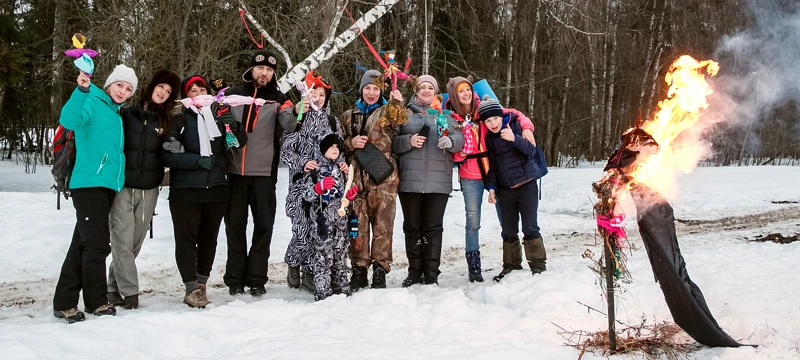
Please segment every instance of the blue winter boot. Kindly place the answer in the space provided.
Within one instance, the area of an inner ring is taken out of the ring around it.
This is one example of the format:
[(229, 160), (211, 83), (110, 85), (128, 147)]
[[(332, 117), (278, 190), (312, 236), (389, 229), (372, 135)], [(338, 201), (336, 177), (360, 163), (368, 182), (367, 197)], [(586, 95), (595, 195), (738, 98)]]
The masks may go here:
[(465, 253), (468, 266), (469, 278), (469, 282), (483, 282), (484, 280), (482, 276), (481, 269), (480, 250), (476, 250), (474, 251), (469, 251)]

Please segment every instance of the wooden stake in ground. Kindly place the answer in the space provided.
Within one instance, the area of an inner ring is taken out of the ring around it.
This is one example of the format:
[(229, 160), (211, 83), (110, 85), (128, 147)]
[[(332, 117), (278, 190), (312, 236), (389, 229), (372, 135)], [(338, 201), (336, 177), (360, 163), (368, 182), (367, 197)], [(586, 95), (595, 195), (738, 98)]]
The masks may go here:
[[(609, 351), (613, 354), (616, 350), (615, 312), (615, 304), (614, 285), (615, 283), (613, 267), (615, 266), (615, 262), (613, 258), (613, 252), (610, 248), (607, 242), (604, 245), (604, 252), (606, 268), (605, 274), (606, 276), (606, 290), (608, 314)], [(609, 235), (609, 240), (612, 240), (613, 235)]]

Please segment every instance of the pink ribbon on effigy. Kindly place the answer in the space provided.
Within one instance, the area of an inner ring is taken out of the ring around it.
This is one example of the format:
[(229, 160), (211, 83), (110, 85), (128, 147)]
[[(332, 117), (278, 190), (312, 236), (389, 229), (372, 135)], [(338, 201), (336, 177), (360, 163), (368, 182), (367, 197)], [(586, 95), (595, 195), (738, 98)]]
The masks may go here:
[(624, 221), (626, 217), (624, 213), (622, 213), (610, 218), (601, 214), (597, 218), (597, 224), (602, 228), (610, 233), (610, 234), (615, 235), (619, 238), (626, 238), (626, 233), (624, 227)]

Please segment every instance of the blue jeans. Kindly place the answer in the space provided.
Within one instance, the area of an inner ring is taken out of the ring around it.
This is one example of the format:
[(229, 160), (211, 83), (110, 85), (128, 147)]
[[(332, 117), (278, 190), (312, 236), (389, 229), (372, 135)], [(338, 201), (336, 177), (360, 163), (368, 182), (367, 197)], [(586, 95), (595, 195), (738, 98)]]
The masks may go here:
[(465, 237), (465, 252), (475, 251), (480, 249), (479, 240), (479, 235), (481, 215), (481, 208), (483, 201), (484, 186), (482, 180), (473, 180), (461, 178), (460, 183), (464, 200), (466, 216)]

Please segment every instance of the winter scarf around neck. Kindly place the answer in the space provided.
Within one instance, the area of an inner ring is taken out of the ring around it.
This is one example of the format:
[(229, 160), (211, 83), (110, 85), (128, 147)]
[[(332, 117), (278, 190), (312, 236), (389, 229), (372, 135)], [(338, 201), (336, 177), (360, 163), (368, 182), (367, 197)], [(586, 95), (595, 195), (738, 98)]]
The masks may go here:
[(212, 156), (213, 154), (211, 147), (211, 142), (216, 138), (221, 136), (221, 134), (215, 120), (210, 106), (205, 106), (199, 109), (196, 106), (192, 105), (188, 108), (197, 114), (198, 124), (197, 128), (200, 145), (200, 156)]
[(358, 100), (355, 105), (362, 113), (363, 114), (368, 114), (379, 107), (385, 105), (387, 102), (387, 100), (381, 97), (375, 104), (369, 105), (368, 105), (361, 99)]

